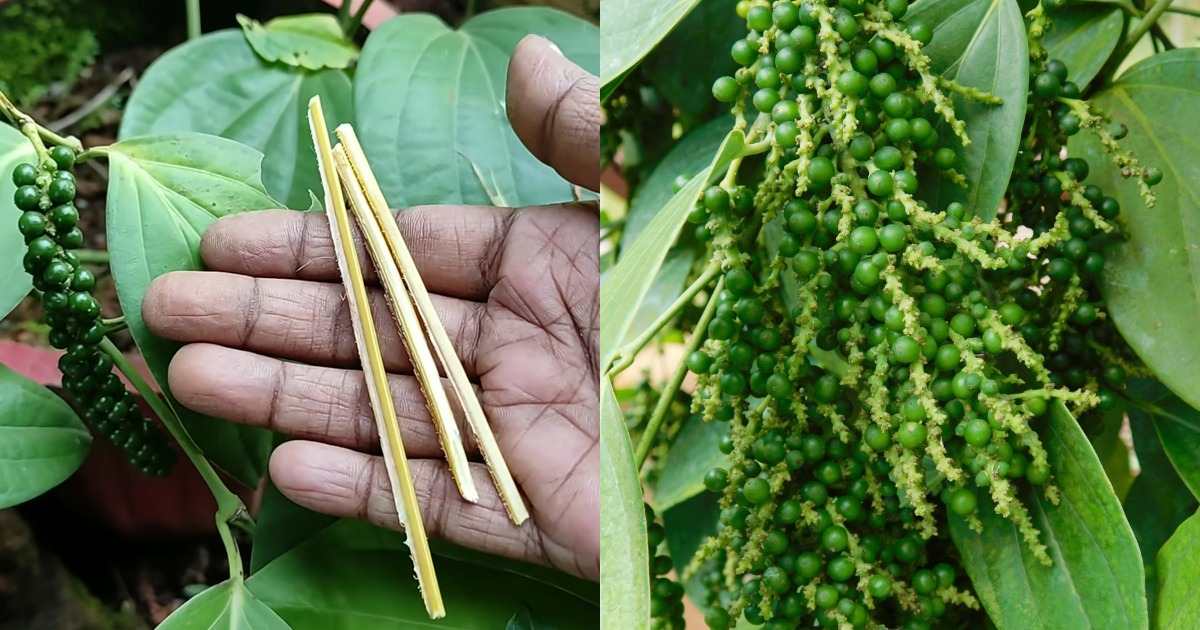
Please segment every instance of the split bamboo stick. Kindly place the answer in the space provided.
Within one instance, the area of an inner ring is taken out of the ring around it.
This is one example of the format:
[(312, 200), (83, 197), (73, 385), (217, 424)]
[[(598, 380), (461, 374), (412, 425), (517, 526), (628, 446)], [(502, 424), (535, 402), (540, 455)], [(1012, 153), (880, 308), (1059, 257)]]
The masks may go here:
[(339, 268), (346, 290), (356, 342), (378, 430), (396, 508), (412, 557), (419, 588), (428, 614), (435, 619), (444, 617), (445, 611), (412, 478), (404, 448), (370, 309), (361, 267), (354, 245), (350, 222), (333, 158), (325, 120), (319, 97), (314, 96), (308, 103), (308, 118), (324, 190), (326, 212), (329, 219)]
[(419, 319), (413, 305), (411, 296), (388, 247), (380, 227), (356, 179), (343, 145), (339, 144), (333, 150), (333, 156), (352, 214), (362, 233), (378, 275), (383, 285), (390, 310), (397, 324), (438, 434), (451, 474), (458, 486), (460, 493), (468, 502), (478, 502), (478, 492), (474, 482), (460, 432)]
[(353, 129), (348, 123), (338, 126), (335, 132), (349, 160), (357, 183), (364, 191), (372, 213), (382, 230), (393, 259), (416, 306), (422, 322), (469, 426), (483, 456), (498, 492), (513, 523), (519, 525), (528, 519), (528, 512), (492, 431), (472, 384), (436, 311), (394, 217), (390, 210)]

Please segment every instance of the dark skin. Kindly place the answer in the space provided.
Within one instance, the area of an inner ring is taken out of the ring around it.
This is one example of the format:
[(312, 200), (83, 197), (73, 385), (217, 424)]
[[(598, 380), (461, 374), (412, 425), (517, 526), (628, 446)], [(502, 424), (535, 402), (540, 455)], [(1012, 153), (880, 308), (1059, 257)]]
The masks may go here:
[[(470, 465), (481, 496), (477, 505), (464, 502), (453, 483), (403, 345), (377, 287), (372, 287), (372, 303), (424, 521), (431, 535), (483, 551), (547, 565), (593, 580), (599, 575), (598, 298), (598, 220), (594, 204), (582, 203), (520, 209), (451, 206), (410, 208), (398, 214), (400, 228), (484, 408), (532, 517), (521, 528), (511, 524), (482, 462)], [(156, 279), (145, 297), (142, 314), (154, 333), (186, 344), (173, 359), (168, 380), (176, 398), (191, 409), (235, 422), (267, 427), (299, 438), (280, 446), (270, 458), (270, 478), (285, 495), (306, 508), (341, 517), (361, 518), (388, 528), (399, 526), (358, 359), (325, 215), (280, 210), (233, 215), (214, 224), (203, 237), (201, 252), (209, 271), (171, 273)], [(516, 133), (537, 157), (579, 186), (598, 189), (598, 83), (543, 39), (530, 36), (519, 44), (509, 67), (508, 114)], [(467, 429), (462, 429), (472, 461), (481, 462)]]

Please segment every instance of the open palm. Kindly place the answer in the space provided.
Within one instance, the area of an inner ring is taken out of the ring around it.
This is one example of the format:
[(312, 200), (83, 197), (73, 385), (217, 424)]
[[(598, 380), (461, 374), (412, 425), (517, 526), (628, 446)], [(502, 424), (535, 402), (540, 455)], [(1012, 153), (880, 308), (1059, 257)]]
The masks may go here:
[[(481, 495), (477, 505), (462, 501), (448, 472), (422, 395), (395, 326), (380, 324), (379, 335), (426, 525), (432, 534), (481, 550), (545, 564), (595, 580), (599, 570), (598, 423), (597, 419), (598, 219), (592, 205), (574, 204), (516, 210), (485, 207), (431, 206), (401, 211), (397, 219), (440, 315), (478, 394), (513, 474), (530, 507), (531, 521), (518, 528), (510, 523), (483, 464), (471, 464)], [(170, 385), (176, 397), (191, 409), (237, 422), (267, 427), (301, 438), (280, 446), (271, 457), (270, 474), (277, 487), (298, 504), (332, 515), (364, 518), (383, 526), (399, 527), (362, 374), (325, 216), (280, 210), (231, 216), (213, 225), (203, 238), (202, 255), (210, 271), (170, 273), (154, 282), (143, 305), (144, 317), (155, 334), (187, 343), (171, 363)], [(510, 69), (509, 115), (518, 134), (535, 153), (573, 181), (594, 188), (597, 168), (595, 81), (541, 40), (530, 39), (519, 46)], [(377, 322), (391, 322), (382, 292), (375, 288), (371, 301)], [(465, 429), (472, 460), (479, 459)]]

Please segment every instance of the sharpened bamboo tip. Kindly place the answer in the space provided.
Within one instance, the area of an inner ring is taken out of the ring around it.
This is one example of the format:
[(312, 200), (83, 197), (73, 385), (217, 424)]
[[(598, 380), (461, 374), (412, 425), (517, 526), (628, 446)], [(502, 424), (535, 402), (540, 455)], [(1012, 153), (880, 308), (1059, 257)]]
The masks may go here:
[(451, 389), (465, 416), (482, 454), (490, 475), (511, 521), (517, 526), (528, 520), (529, 514), (469, 378), (437, 313), (427, 289), (424, 284), (409, 249), (389, 208), (352, 126), (342, 123), (335, 131), (349, 164), (352, 175), (346, 175), (364, 195), (371, 214), (381, 229), (392, 259), (391, 263), (396, 266), (420, 317), (420, 322), (451, 385)]
[(358, 350), (390, 480), (397, 513), (409, 546), (419, 589), (428, 614), (433, 619), (444, 617), (445, 611), (419, 506), (397, 420), (360, 264), (319, 97), (314, 96), (308, 103), (308, 118), (325, 196), (326, 213), (329, 221), (339, 268), (342, 277)]

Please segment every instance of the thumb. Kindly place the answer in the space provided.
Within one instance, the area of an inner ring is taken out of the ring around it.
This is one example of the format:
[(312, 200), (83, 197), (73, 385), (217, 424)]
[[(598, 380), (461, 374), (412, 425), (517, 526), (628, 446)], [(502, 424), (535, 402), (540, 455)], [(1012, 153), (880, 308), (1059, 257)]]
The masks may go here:
[(552, 167), (567, 180), (593, 190), (598, 190), (600, 170), (599, 147), (599, 133), (601, 121), (597, 78), (567, 59), (553, 43), (539, 36), (529, 35), (519, 42), (509, 63), (507, 86), (507, 106), (510, 123), (520, 139), (538, 159)]

